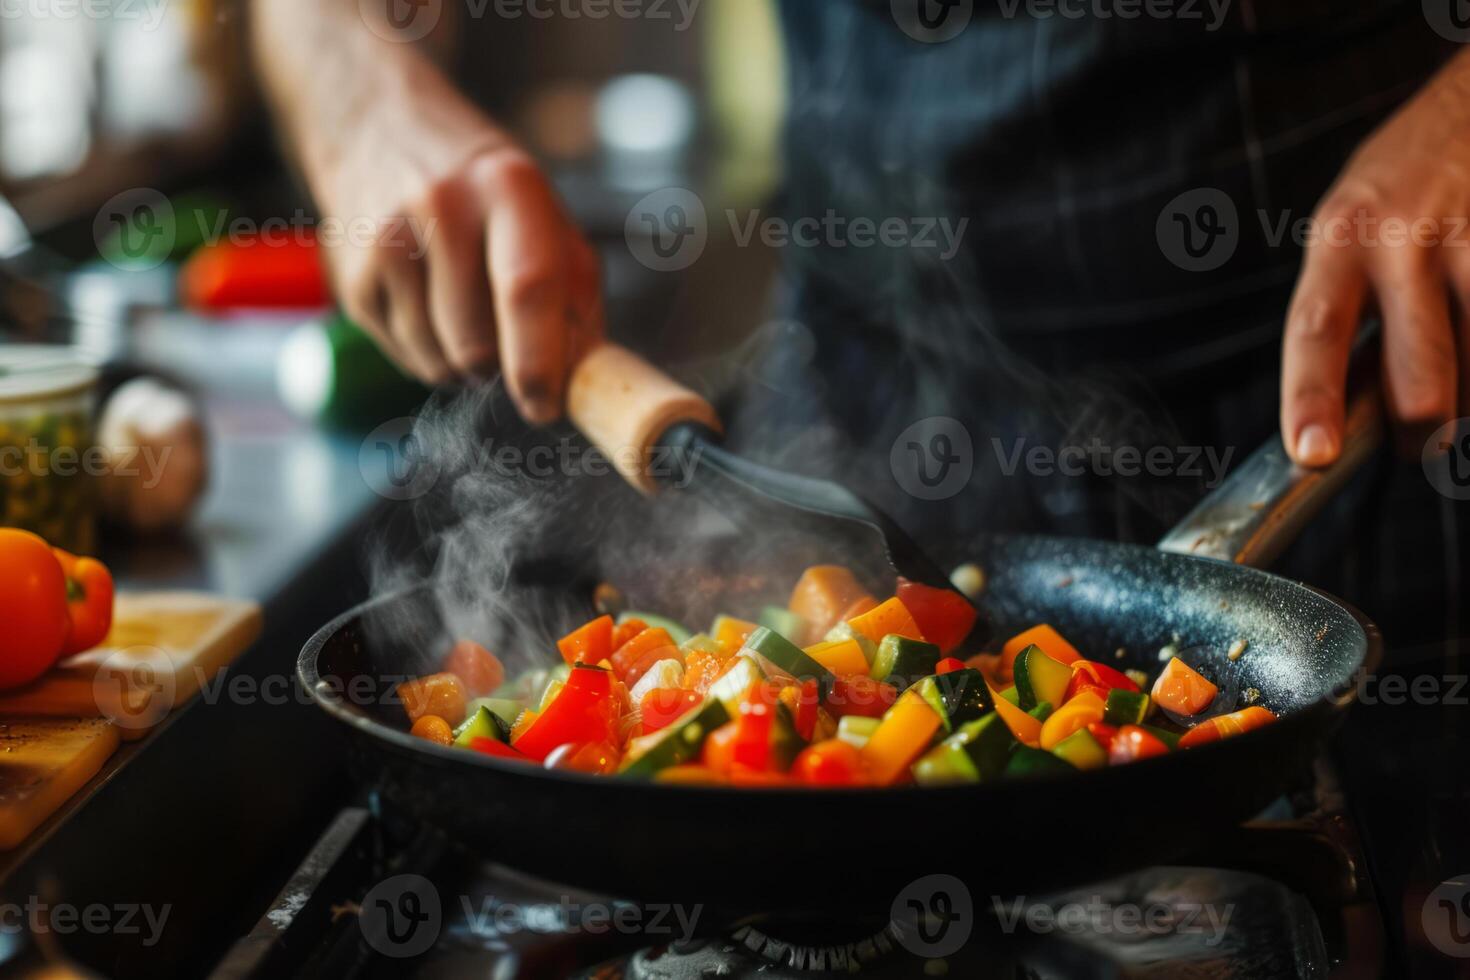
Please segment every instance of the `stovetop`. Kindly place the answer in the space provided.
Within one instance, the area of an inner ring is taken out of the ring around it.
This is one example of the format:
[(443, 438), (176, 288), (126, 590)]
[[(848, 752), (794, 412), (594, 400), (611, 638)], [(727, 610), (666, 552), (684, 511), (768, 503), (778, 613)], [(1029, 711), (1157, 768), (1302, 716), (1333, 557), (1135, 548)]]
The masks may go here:
[[(1384, 975), (1383, 916), (1375, 901), (1356, 830), (1345, 811), (1333, 768), (1323, 761), (1306, 785), (1239, 833), (1217, 841), (1187, 866), (1149, 868), (1068, 892), (1022, 898), (981, 894), (943, 874), (918, 880), (869, 917), (831, 921), (816, 913), (806, 921), (737, 913), (699, 905), (638, 904), (595, 895), (524, 875), (488, 858), (465, 853), (431, 832), (401, 824), (373, 794), (342, 810), (250, 934), (238, 943), (214, 973), (221, 978), (304, 976), (385, 977), (581, 977), (673, 980), (684, 977), (804, 978), (855, 974), (872, 977), (944, 976), (1026, 978), (1336, 978)], [(820, 884), (814, 884), (813, 908), (820, 909)]]

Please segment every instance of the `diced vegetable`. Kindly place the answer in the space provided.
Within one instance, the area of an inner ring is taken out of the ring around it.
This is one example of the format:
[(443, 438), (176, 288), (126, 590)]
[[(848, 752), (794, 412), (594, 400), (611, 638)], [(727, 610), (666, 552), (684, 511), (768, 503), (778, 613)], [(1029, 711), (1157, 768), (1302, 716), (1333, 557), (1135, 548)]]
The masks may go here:
[(663, 659), (656, 662), (634, 682), (629, 685), (628, 695), (631, 703), (637, 705), (649, 691), (660, 688), (683, 688), (684, 666), (676, 659)]
[(978, 615), (974, 606), (962, 595), (952, 589), (933, 587), (899, 577), (895, 594), (911, 614), (925, 639), (939, 647), (945, 655), (958, 648), (973, 628)]
[(933, 673), (941, 657), (940, 649), (933, 644), (893, 633), (882, 636), (870, 672), (870, 676), (903, 689), (922, 677)]
[(856, 715), (849, 715), (841, 718), (838, 723), (836, 737), (841, 740), (857, 748), (862, 748), (881, 723), (880, 719), (876, 717), (867, 717)]
[(1117, 726), (1128, 724), (1140, 724), (1147, 718), (1151, 705), (1150, 697), (1142, 692), (1130, 691), (1119, 688), (1112, 688), (1107, 694), (1103, 719), (1106, 723)]
[(521, 702), (516, 700), (503, 698), (476, 698), (467, 705), (468, 713), (472, 714), (483, 707), (496, 715), (505, 726), (507, 731), (514, 725), (517, 718), (524, 709)]
[(446, 659), (442, 669), (459, 677), (471, 697), (484, 697), (499, 688), (505, 681), (505, 668), (497, 657), (478, 643), (470, 640), (460, 640), (454, 646)]
[(1079, 729), (1056, 744), (1052, 750), (1053, 754), (1078, 769), (1087, 770), (1105, 767), (1108, 763), (1108, 752), (1091, 733), (1088, 729)]
[(1029, 709), (1044, 700), (1058, 706), (1063, 703), (1072, 674), (1068, 667), (1048, 655), (1039, 646), (1033, 645), (1023, 650), (1016, 658), (1014, 666), (1015, 685), (1018, 695), (1020, 708)]
[(923, 755), (913, 766), (914, 779), (918, 784), (927, 786), (979, 782), (980, 777), (973, 763), (962, 746), (954, 744), (947, 740)]
[(1200, 723), (1179, 738), (1178, 748), (1187, 748), (1230, 737), (1259, 728), (1276, 720), (1276, 716), (1266, 708), (1259, 706), (1251, 706), (1229, 714), (1217, 716)]
[(991, 695), (982, 675), (977, 671), (965, 668), (960, 670), (924, 678), (918, 686), (920, 692), (942, 718), (947, 731), (978, 718), (991, 709)]
[(1021, 777), (1045, 775), (1052, 773), (1073, 771), (1073, 767), (1068, 762), (1049, 752), (1023, 745), (1017, 748), (1010, 758), (1005, 771), (1006, 777)]
[(1008, 678), (1012, 673), (1014, 662), (1021, 652), (1030, 646), (1038, 646), (1051, 658), (1060, 663), (1069, 665), (1080, 658), (1080, 653), (1052, 627), (1046, 624), (1041, 624), (1018, 634), (1005, 644), (1002, 651), (1001, 672), (1003, 678)]
[(454, 736), (450, 726), (444, 719), (434, 715), (423, 715), (413, 723), (410, 734), (444, 746), (454, 744)]
[(898, 598), (894, 596), (861, 615), (847, 621), (854, 631), (863, 635), (875, 643), (880, 643), (889, 634), (920, 641), (926, 639), (909, 611)]
[(859, 750), (846, 742), (834, 739), (812, 744), (798, 754), (791, 768), (792, 775), (802, 782), (812, 785), (835, 786), (845, 786), (858, 785), (864, 782), (863, 761)]
[(1109, 689), (1119, 689), (1136, 692), (1140, 690), (1139, 685), (1125, 674), (1106, 664), (1090, 660), (1078, 659), (1070, 665), (1074, 673), (1083, 673), (1091, 683)]
[(1153, 725), (1146, 724), (1138, 726), (1164, 743), (1166, 747), (1172, 751), (1177, 748), (1181, 736), (1179, 732)]
[(856, 716), (879, 718), (885, 715), (898, 698), (898, 689), (864, 675), (840, 675), (833, 682), (826, 703), (826, 708), (837, 717)]
[(747, 638), (759, 628), (759, 624), (720, 614), (715, 620), (711, 630), (712, 637), (723, 649), (733, 652), (741, 647)]
[(616, 747), (608, 742), (582, 744), (570, 743), (557, 747), (546, 758), (543, 764), (546, 768), (581, 772), (597, 775), (608, 775), (617, 771), (621, 756)]
[(621, 771), (622, 776), (649, 777), (662, 770), (688, 761), (697, 757), (706, 738), (709, 734), (731, 720), (723, 704), (716, 699), (708, 699), (652, 737), (639, 754), (631, 758), (625, 756)]
[(1150, 757), (1167, 754), (1169, 750), (1167, 745), (1154, 734), (1137, 725), (1126, 725), (1119, 728), (1109, 747), (1109, 764), (1114, 765), (1127, 763)]
[(936, 666), (935, 673), (941, 675), (960, 670), (966, 669), (965, 662), (953, 657), (944, 657)]
[(1002, 696), (996, 696), (993, 702), (997, 713), (1016, 739), (1025, 746), (1039, 746), (1042, 723)]
[(670, 635), (676, 644), (682, 644), (691, 638), (691, 631), (683, 625), (668, 617), (652, 613), (635, 611), (628, 611), (620, 614), (617, 621), (619, 625), (634, 620), (642, 622), (645, 628), (660, 628)]
[(811, 632), (809, 625), (802, 616), (783, 607), (767, 606), (761, 612), (758, 618), (758, 625), (766, 627), (798, 644), (805, 643)]
[(644, 695), (639, 702), (639, 709), (643, 727), (645, 733), (652, 733), (660, 730), (703, 702), (704, 696), (699, 693), (678, 688), (657, 688)]
[(967, 723), (946, 740), (947, 744), (961, 746), (968, 756), (980, 781), (987, 781), (998, 778), (1003, 774), (1011, 754), (1017, 746), (1017, 742), (1001, 717), (994, 712), (979, 719)]
[(513, 746), (528, 757), (541, 762), (554, 747), (569, 742), (595, 742), (618, 739), (618, 706), (613, 695), (611, 671), (579, 662), (571, 669), (568, 680), (553, 700), (543, 708), (532, 724), (517, 737), (513, 737)]
[(639, 677), (661, 659), (684, 660), (684, 656), (667, 631), (660, 627), (649, 627), (626, 642), (610, 655), (613, 672), (627, 683), (636, 683), (637, 677), (629, 681), (630, 674), (636, 667)]
[(1039, 738), (1039, 747), (1050, 752), (1062, 741), (1078, 730), (1083, 730), (1090, 724), (1104, 720), (1105, 704), (1096, 694), (1089, 691), (1078, 695), (1054, 711), (1043, 723)]
[(737, 713), (739, 703), (750, 688), (766, 679), (764, 672), (755, 658), (741, 655), (733, 658), (727, 663), (721, 674), (708, 689), (708, 695), (724, 702), (732, 717)]
[(685, 671), (683, 686), (687, 689), (707, 694), (726, 667), (727, 661), (723, 654), (708, 653), (701, 651), (692, 651), (686, 654)]
[(509, 740), (510, 726), (484, 705), (480, 705), (468, 719), (453, 731), (453, 744), (466, 748), (474, 738), (490, 738), (505, 742)]
[(837, 624), (854, 604), (868, 595), (851, 571), (835, 564), (809, 567), (796, 582), (787, 605), (788, 609), (807, 623), (811, 636), (821, 636)]
[(806, 648), (807, 655), (835, 675), (847, 674), (866, 673), (870, 670), (870, 665), (861, 646), (855, 639), (825, 641)]
[(565, 663), (572, 664), (582, 662), (595, 664), (609, 657), (613, 651), (612, 641), (614, 624), (611, 616), (602, 616), (586, 624), (559, 640), (557, 644)]
[(485, 755), (517, 761), (530, 761), (527, 757), (512, 746), (498, 740), (487, 738), (474, 738), (469, 745), (470, 749)]
[(873, 781), (881, 785), (892, 784), (907, 772), (908, 766), (927, 749), (942, 724), (939, 716), (916, 691), (909, 691), (900, 696), (861, 751), (864, 762)]
[(412, 722), (426, 715), (437, 715), (452, 726), (457, 725), (464, 719), (468, 697), (464, 684), (456, 675), (449, 673), (438, 673), (403, 682), (397, 686), (396, 692)]
[(1218, 693), (1217, 687), (1176, 656), (1169, 661), (1153, 686), (1152, 693), (1153, 700), (1166, 710), (1185, 716), (1198, 715), (1209, 707)]
[(768, 628), (760, 627), (747, 637), (741, 651), (755, 655), (768, 674), (778, 672), (800, 679), (811, 678), (828, 679), (832, 674), (824, 667), (791, 642)]

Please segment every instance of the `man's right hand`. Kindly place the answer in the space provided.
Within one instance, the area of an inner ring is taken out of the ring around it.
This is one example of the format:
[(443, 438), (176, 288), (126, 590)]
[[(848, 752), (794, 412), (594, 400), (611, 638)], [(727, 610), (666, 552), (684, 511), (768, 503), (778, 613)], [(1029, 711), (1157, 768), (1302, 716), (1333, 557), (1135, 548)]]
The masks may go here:
[[(544, 423), (560, 416), (568, 371), (603, 333), (600, 279), (596, 254), (564, 212), (548, 180), (528, 154), (460, 94), (417, 48), (385, 40), (368, 29), (351, 0), (263, 0), (255, 4), (258, 60), (275, 96), (279, 115), (324, 218), (333, 220), (343, 233), (325, 237), (327, 260), (341, 306), (404, 368), (428, 383), (485, 379), (500, 369), (516, 407), (529, 422)], [(326, 55), (303, 36), (318, 17), (323, 30), (317, 41), (335, 46)]]

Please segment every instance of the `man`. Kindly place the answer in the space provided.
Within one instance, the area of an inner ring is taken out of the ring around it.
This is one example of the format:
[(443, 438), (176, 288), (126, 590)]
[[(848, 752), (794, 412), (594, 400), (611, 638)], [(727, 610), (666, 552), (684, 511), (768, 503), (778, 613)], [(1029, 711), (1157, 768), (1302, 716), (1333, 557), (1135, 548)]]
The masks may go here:
[[(782, 5), (790, 78), (785, 209), (791, 214), (964, 219), (962, 247), (945, 257), (918, 249), (855, 249), (831, 240), (789, 258), (788, 312), (812, 331), (823, 373), (840, 377), (787, 414), (839, 419), (848, 446), (873, 433), (884, 451), (903, 420), (956, 414), (978, 439), (991, 478), (978, 506), (917, 514), (920, 531), (1031, 525), (1109, 534), (1095, 519), (1067, 520), (1076, 481), (1056, 493), (999, 478), (1028, 437), (1053, 444), (1104, 433), (1128, 441), (1119, 406), (1147, 421), (1133, 429), (1158, 442), (1153, 410), (1177, 420), (1179, 438), (1245, 452), (1260, 437), (1253, 420), (1279, 403), (1280, 434), (1298, 462), (1321, 467), (1340, 454), (1349, 351), (1364, 315), (1380, 314), (1387, 405), (1414, 450), (1437, 425), (1470, 410), (1470, 320), (1470, 51), (1460, 51), (1455, 22), (1415, 3), (1378, 0), (1344, 11), (1324, 0), (1224, 0), (1214, 4), (1055, 0), (785, 0)], [(342, 304), (407, 370), (432, 383), (502, 375), (524, 418), (542, 424), (559, 416), (569, 366), (604, 331), (596, 258), (531, 156), (464, 96), (419, 46), (393, 42), (363, 19), (375, 6), (352, 0), (255, 0), (253, 28), (258, 62), (295, 156), (324, 213), (404, 218), (418, 228), (436, 222), (422, 257), (403, 244), (345, 244), (328, 254)], [(1144, 524), (1110, 532), (1146, 539), (1183, 504), (1087, 493), (1083, 508), (1139, 511)]]

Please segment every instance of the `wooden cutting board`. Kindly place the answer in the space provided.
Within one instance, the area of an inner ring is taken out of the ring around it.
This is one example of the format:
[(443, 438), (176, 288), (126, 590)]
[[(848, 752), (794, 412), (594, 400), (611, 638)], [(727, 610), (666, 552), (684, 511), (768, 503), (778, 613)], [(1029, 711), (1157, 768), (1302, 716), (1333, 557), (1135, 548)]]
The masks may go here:
[(33, 718), (0, 722), (0, 850), (14, 848), (100, 770), (119, 745), (119, 729), (103, 718)]
[(113, 627), (101, 647), (68, 658), (32, 685), (0, 693), (0, 721), (17, 717), (107, 718), (125, 741), (141, 738), (171, 711), (189, 699), (256, 639), (262, 626), (259, 604), (198, 593), (176, 592), (118, 594), (116, 601)]

